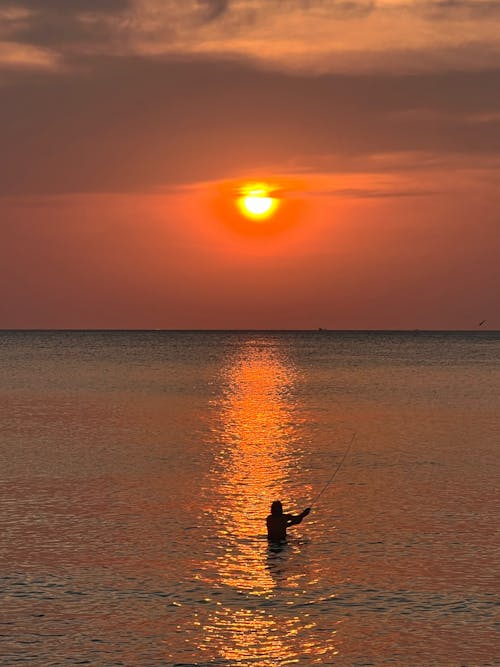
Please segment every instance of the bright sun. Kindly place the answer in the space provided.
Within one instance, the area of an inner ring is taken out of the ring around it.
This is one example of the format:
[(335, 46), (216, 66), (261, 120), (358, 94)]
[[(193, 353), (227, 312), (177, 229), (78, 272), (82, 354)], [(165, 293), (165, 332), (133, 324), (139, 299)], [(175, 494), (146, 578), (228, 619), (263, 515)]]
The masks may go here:
[(264, 184), (253, 184), (242, 187), (240, 191), (240, 196), (237, 201), (238, 207), (243, 215), (255, 221), (262, 221), (268, 219), (276, 210), (279, 205), (279, 199), (273, 196), (271, 188)]
[(243, 198), (243, 204), (244, 208), (254, 215), (258, 216), (267, 213), (273, 204), (273, 199), (270, 197), (250, 195)]

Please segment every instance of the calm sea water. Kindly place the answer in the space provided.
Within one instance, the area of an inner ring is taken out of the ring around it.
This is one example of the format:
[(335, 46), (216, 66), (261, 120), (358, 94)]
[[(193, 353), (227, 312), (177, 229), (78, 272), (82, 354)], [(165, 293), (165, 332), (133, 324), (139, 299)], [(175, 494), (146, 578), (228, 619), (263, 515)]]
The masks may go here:
[[(0, 497), (1, 503), (0, 582), (0, 653), (2, 665), (26, 664), (45, 666), (88, 664), (98, 666), (227, 665), (262, 667), (288, 665), (481, 667), (500, 664), (495, 645), (499, 630), (498, 565), (500, 552), (498, 498), (500, 419), (500, 333), (338, 333), (4, 332), (0, 334)], [(301, 511), (324, 488), (355, 434), (353, 446), (333, 482), (321, 496), (308, 519), (290, 531), (289, 543), (280, 551), (268, 548), (264, 522), (271, 501), (281, 498), (287, 511)]]

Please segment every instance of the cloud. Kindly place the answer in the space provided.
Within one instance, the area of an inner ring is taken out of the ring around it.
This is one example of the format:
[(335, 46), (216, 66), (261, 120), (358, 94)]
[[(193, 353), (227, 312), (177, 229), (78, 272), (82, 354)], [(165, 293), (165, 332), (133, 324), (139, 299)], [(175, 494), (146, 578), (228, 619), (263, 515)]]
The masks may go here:
[[(7, 5), (0, 0), (0, 11), (26, 14), (6, 22), (11, 40), (60, 51), (70, 62), (97, 54), (128, 58), (203, 58), (213, 60), (235, 60), (277, 70), (306, 72), (311, 74), (353, 72), (415, 72), (494, 68), (500, 66), (500, 20), (499, 3), (486, 0), (349, 0), (195, 0), (77, 0), (70, 2), (59, 0), (13, 0)], [(433, 21), (439, 21), (439, 30), (428, 29)]]
[(230, 4), (230, 0), (198, 0), (198, 2), (201, 6), (205, 8), (206, 13), (205, 16), (205, 20), (210, 21), (215, 20), (222, 16), (229, 8)]
[[(173, 62), (95, 57), (92, 69), (50, 77), (39, 77), (35, 86), (30, 78), (22, 78), (0, 89), (0, 193), (5, 194), (149, 190), (158, 186), (234, 177), (252, 170), (274, 168), (300, 174), (315, 171), (386, 171), (390, 169), (414, 169), (417, 154), (420, 168), (431, 169), (436, 156), (463, 155), (465, 160), (485, 160), (500, 153), (500, 71), (491, 72), (431, 75), (311, 76), (259, 71), (233, 63)], [(470, 122), (473, 117), (488, 122)]]
[(4, 41), (0, 43), (0, 69), (13, 71), (28, 70), (37, 70), (56, 71), (60, 69), (61, 64), (61, 60), (58, 54), (51, 50), (17, 42)]
[[(42, 0), (17, 0), (16, 4), (3, 5), (5, 12), (11, 12), (22, 13), (24, 19), (11, 22), (11, 29), (15, 32), (17, 40), (37, 46), (60, 49), (67, 54), (77, 52), (81, 49), (88, 50), (88, 46), (98, 43), (102, 45), (109, 36), (108, 25), (103, 18), (112, 16), (116, 19), (124, 10), (130, 7), (128, 0)], [(2, 0), (0, 0), (0, 17), (2, 10)]]
[(5, 39), (13, 36), (27, 26), (31, 20), (32, 14), (29, 10), (21, 7), (7, 5), (3, 7), (0, 3), (0, 39)]
[(434, 195), (435, 191), (413, 189), (415, 190), (400, 190), (396, 189), (392, 190), (382, 190), (355, 188), (341, 188), (317, 193), (323, 196), (329, 196), (347, 198), (352, 198), (357, 200), (362, 199), (379, 199), (409, 197), (418, 197)]
[(496, 0), (424, 0), (421, 5), (420, 9), (428, 19), (452, 20), (489, 19), (496, 16), (500, 16), (500, 3)]
[(125, 20), (116, 24), (115, 45), (119, 52), (125, 43), (130, 53), (145, 57), (202, 57), (208, 59), (232, 59), (255, 64), (262, 68), (313, 73), (366, 72), (388, 71), (401, 72), (442, 71), (493, 68), (500, 65), (500, 21), (482, 21), (479, 14), (467, 24), (468, 30), (452, 21), (441, 31), (429, 30), (429, 20), (422, 20), (421, 5), (417, 3), (329, 2), (325, 0), (264, 2), (260, 0), (236, 0), (226, 5), (218, 20), (206, 22), (200, 3), (195, 0), (187, 0), (181, 5), (173, 0), (135, 0)]
[(72, 14), (83, 12), (114, 12), (123, 10), (130, 6), (131, 0), (14, 0), (9, 2), (1, 2), (0, 6), (12, 6), (15, 2), (17, 6), (31, 9), (42, 14), (53, 12)]

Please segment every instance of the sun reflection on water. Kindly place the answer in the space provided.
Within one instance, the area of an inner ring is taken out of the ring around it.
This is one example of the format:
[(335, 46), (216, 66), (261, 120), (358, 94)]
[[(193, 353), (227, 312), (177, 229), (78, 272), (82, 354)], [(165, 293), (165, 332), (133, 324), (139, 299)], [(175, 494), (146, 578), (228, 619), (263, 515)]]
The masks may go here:
[(220, 406), (220, 440), (223, 445), (215, 471), (220, 501), (217, 511), (218, 533), (226, 548), (217, 560), (217, 571), (222, 584), (256, 595), (264, 595), (273, 590), (275, 583), (266, 566), (265, 549), (265, 518), (272, 500), (284, 497), (288, 477), (301, 462), (297, 446), (297, 418), (294, 412), (293, 388), (297, 377), (294, 367), (278, 350), (253, 343), (243, 348), (224, 372), (225, 390)]
[(222, 445), (210, 475), (210, 486), (217, 498), (211, 511), (217, 528), (217, 552), (204, 571), (219, 595), (211, 608), (200, 610), (197, 616), (202, 633), (197, 646), (205, 656), (229, 664), (266, 666), (298, 663), (305, 654), (309, 664), (323, 661), (325, 653), (335, 654), (332, 642), (335, 631), (320, 646), (311, 639), (316, 623), (309, 613), (298, 608), (310, 575), (307, 565), (307, 542), (294, 537), (290, 544), (275, 550), (268, 546), (265, 530), (265, 520), (271, 501), (280, 498), (289, 510), (296, 510), (291, 498), (307, 495), (309, 489), (303, 485), (297, 489), (297, 480), (302, 462), (300, 442), (300, 418), (294, 392), (300, 377), (292, 362), (280, 348), (250, 340), (235, 353), (223, 372), (223, 393), (216, 405), (217, 422), (213, 429), (218, 442)]
[(212, 638), (217, 642), (222, 633), (226, 640), (220, 646), (220, 655), (231, 664), (241, 664), (264, 665), (288, 662), (295, 662), (294, 652), (287, 646), (286, 635), (290, 632), (294, 632), (294, 628), (288, 628), (291, 622), (287, 621), (282, 628), (274, 618), (264, 610), (235, 609), (222, 608), (220, 611), (216, 612), (211, 620), (211, 624), (206, 627), (206, 640), (208, 644)]

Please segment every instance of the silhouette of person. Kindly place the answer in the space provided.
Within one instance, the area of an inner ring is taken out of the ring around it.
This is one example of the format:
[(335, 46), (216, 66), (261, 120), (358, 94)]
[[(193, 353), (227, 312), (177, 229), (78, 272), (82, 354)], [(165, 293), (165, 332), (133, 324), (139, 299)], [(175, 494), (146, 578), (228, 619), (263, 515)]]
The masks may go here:
[(268, 541), (277, 542), (286, 540), (286, 531), (288, 527), (300, 524), (304, 517), (310, 513), (311, 507), (306, 508), (300, 515), (284, 514), (281, 501), (277, 500), (272, 503), (271, 508), (271, 513), (266, 520)]

